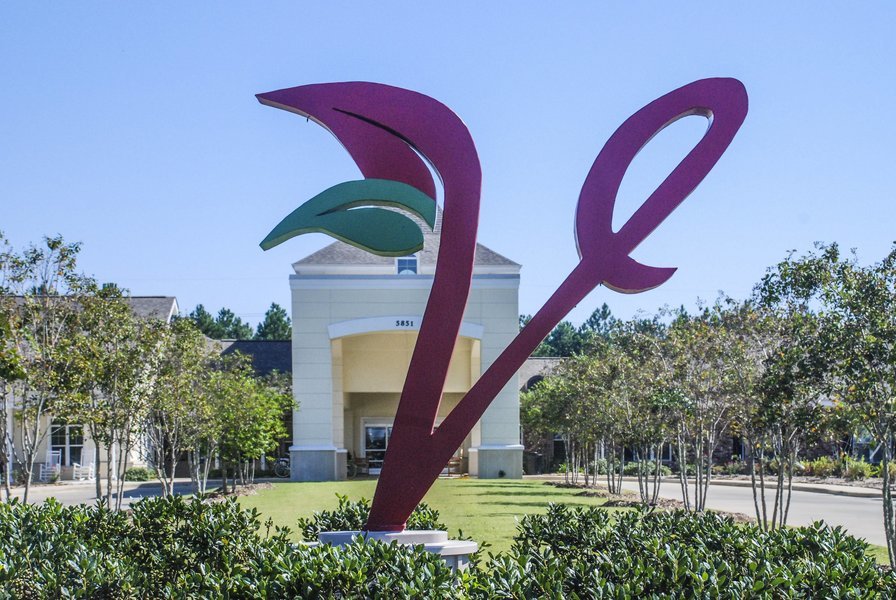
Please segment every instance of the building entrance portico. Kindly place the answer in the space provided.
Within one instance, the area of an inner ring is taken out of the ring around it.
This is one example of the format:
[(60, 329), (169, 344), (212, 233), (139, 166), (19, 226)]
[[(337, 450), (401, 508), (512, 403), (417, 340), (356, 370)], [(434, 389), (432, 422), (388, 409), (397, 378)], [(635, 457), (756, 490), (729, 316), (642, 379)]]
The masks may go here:
[[(395, 259), (373, 255), (338, 241), (294, 264), (295, 275), (291, 275), (293, 330), (292, 350), (294, 395), (298, 406), (293, 412), (292, 479), (302, 481), (319, 481), (345, 478), (348, 459), (366, 459), (371, 474), (377, 474), (387, 450), (392, 427), (432, 284), (440, 223), (438, 214), (435, 231), (424, 235), (424, 248), (416, 256), (415, 271)], [(519, 331), (518, 316), (519, 265), (482, 246), (478, 246), (468, 303), (452, 355), (435, 426), (448, 415)], [(520, 444), (518, 384), (514, 379), (504, 387), (457, 451), (464, 469), (475, 477), (522, 477), (522, 448)]]
[[(387, 331), (352, 335), (332, 341), (334, 394), (342, 394), (341, 398), (334, 398), (334, 403), (343, 403), (341, 445), (351, 457), (365, 459), (370, 474), (378, 474), (386, 451), (406, 374), (417, 339), (417, 331)], [(459, 337), (454, 351), (436, 426), (456, 405), (479, 375), (481, 341), (476, 338)], [(468, 454), (471, 435), (457, 452), (461, 458)], [(476, 333), (476, 327), (470, 325), (464, 329)], [(390, 318), (388, 322), (402, 321)], [(342, 326), (333, 329), (340, 330)]]

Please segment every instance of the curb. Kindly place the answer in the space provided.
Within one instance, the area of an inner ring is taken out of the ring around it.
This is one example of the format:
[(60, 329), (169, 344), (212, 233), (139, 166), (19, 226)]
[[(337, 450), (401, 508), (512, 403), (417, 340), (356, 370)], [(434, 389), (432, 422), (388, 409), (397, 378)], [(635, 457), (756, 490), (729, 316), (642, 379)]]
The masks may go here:
[[(845, 486), (829, 486), (822, 484), (793, 483), (792, 490), (823, 494), (864, 498), (873, 498), (880, 499), (883, 495), (881, 490), (860, 487), (848, 488)], [(714, 485), (734, 487), (751, 487), (750, 481), (712, 479), (710, 486)], [(766, 483), (766, 489), (777, 489), (776, 485)]]
[[(792, 490), (815, 493), (851, 497), (881, 499), (883, 495), (881, 490), (871, 488), (839, 486), (820, 484), (801, 483), (795, 482), (792, 486)], [(713, 478), (710, 486), (751, 487), (751, 482), (747, 480), (719, 479)], [(523, 477), (529, 479), (547, 481), (563, 481), (563, 475), (544, 474)], [(678, 484), (679, 480), (677, 477), (666, 477), (661, 480), (665, 484)], [(778, 487), (772, 483), (766, 483), (766, 489), (775, 489)], [(636, 478), (625, 477), (623, 481), (636, 481)]]

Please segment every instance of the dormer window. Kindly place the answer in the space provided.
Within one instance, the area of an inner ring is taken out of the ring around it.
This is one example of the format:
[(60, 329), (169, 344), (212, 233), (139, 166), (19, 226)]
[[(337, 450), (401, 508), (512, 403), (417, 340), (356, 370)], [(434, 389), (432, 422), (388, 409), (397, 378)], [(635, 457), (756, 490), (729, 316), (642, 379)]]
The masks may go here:
[(402, 275), (413, 274), (417, 274), (418, 270), (418, 260), (416, 254), (403, 257), (398, 257), (396, 260), (397, 274)]

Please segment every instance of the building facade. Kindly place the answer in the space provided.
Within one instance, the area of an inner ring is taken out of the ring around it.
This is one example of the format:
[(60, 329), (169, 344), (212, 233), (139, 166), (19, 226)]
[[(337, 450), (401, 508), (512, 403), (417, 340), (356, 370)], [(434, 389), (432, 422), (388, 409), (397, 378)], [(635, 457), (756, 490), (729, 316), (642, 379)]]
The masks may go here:
[[(120, 447), (113, 447), (111, 457), (103, 447), (98, 451), (96, 443), (89, 434), (89, 429), (85, 424), (68, 422), (51, 415), (47, 415), (42, 418), (38, 431), (47, 433), (40, 440), (35, 453), (34, 480), (52, 481), (63, 480), (91, 479), (96, 476), (105, 477), (109, 466), (119, 460)], [(180, 313), (176, 298), (169, 296), (135, 296), (125, 298), (134, 315), (142, 319), (159, 321), (168, 323)], [(7, 440), (7, 454), (10, 458), (6, 468), (11, 473), (14, 467), (12, 448), (21, 448), (23, 444), (23, 428), (15, 425), (15, 413), (20, 405), (16, 398), (10, 397), (2, 400), (11, 403), (7, 412), (7, 431), (11, 433), (13, 439)], [(140, 443), (130, 449), (127, 459), (128, 466), (146, 466), (147, 451)]]
[[(438, 250), (441, 218), (439, 213), (433, 233), (424, 232), (424, 248), (412, 256), (391, 258), (374, 255), (338, 241), (293, 264), (294, 273), (290, 276), (293, 327), (292, 362), (294, 394), (297, 406), (293, 413), (292, 478), (301, 482), (344, 479), (349, 461), (362, 461), (371, 475), (379, 472), (388, 446), (394, 417), (432, 284)], [(477, 245), (472, 285), (459, 337), (455, 345), (436, 426), (452, 409), (519, 331), (518, 297), (520, 265), (481, 245)], [(522, 447), (520, 443), (518, 383), (515, 376), (501, 391), (455, 454), (466, 473), (483, 478), (522, 477)]]

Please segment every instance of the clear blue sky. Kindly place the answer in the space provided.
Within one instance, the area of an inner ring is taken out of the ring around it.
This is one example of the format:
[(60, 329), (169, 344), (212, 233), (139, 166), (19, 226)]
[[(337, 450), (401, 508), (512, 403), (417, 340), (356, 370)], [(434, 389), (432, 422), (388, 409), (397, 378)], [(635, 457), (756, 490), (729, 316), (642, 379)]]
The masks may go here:
[[(322, 235), (301, 236), (265, 253), (257, 244), (284, 215), (327, 187), (359, 176), (356, 167), (333, 137), (300, 117), (257, 104), (254, 93), (315, 82), (368, 80), (415, 89), (445, 102), (466, 121), (477, 143), (485, 178), (478, 240), (523, 265), (520, 312), (534, 313), (577, 262), (572, 218), (580, 186), (604, 141), (626, 117), (654, 98), (698, 78), (729, 75), (744, 81), (750, 95), (750, 114), (735, 142), (702, 185), (633, 255), (644, 263), (680, 268), (668, 284), (642, 295), (623, 296), (599, 287), (570, 316), (578, 323), (605, 300), (619, 316), (713, 298), (719, 289), (741, 298), (788, 249), (808, 250), (816, 239), (858, 248), (863, 261), (878, 260), (896, 238), (896, 116), (896, 9), (889, 3), (811, 4), (760, 3), (662, 4), (423, 2), (318, 3), (280, 2), (41, 3), (20, 1), (0, 5), (0, 229), (18, 246), (56, 232), (84, 244), (82, 267), (102, 281), (116, 281), (136, 295), (176, 295), (185, 311), (201, 302), (214, 311), (225, 305), (254, 324), (273, 300), (288, 308), (290, 264), (330, 242)], [(654, 140), (634, 163), (622, 188), (616, 216), (619, 225), (702, 135), (704, 123), (697, 116), (680, 121)]]

